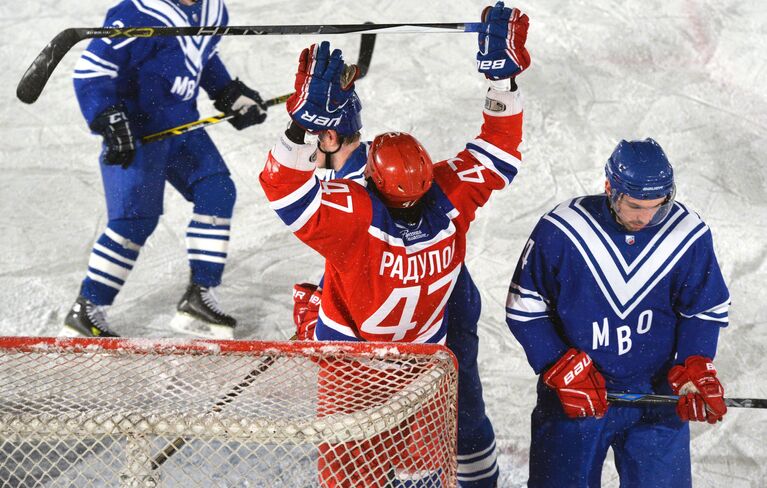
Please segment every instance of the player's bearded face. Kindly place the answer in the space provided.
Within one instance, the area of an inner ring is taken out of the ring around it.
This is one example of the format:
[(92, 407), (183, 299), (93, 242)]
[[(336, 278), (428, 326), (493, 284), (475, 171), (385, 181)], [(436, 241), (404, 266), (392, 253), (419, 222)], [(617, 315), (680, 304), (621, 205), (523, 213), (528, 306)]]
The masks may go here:
[(618, 198), (613, 207), (618, 222), (625, 228), (630, 231), (639, 231), (648, 225), (652, 220), (656, 213), (667, 200), (665, 197), (656, 199), (646, 200), (641, 200), (622, 194)]

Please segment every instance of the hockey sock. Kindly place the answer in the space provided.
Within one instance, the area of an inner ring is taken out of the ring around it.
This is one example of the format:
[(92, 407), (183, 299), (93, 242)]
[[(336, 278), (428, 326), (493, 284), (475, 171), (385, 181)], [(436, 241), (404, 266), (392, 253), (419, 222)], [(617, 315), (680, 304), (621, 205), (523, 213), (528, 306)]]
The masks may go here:
[(186, 241), (189, 261), (192, 274), (192, 282), (205, 287), (214, 287), (220, 284), (226, 262), (230, 233), (230, 225), (231, 219), (222, 218), (214, 216), (194, 214), (187, 230)]
[(216, 174), (203, 179), (196, 183), (193, 190), (195, 204), (193, 217), (187, 229), (186, 240), (189, 260), (193, 282), (204, 287), (214, 287), (220, 285), (227, 258), (232, 213), (236, 197), (236, 192), (234, 184), (228, 174)]
[(81, 294), (91, 302), (97, 305), (111, 305), (134, 266), (141, 247), (157, 225), (158, 217), (153, 218), (130, 220), (110, 220), (104, 232), (95, 242), (90, 255), (86, 277), (82, 283)]

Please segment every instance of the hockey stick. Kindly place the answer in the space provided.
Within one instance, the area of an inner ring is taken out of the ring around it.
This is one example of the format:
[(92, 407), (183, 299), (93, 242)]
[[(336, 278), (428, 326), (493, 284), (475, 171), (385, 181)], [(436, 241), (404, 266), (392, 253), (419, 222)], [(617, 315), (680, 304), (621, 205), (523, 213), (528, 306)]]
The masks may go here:
[(22, 77), (17, 87), (17, 97), (23, 102), (31, 104), (36, 101), (57, 65), (75, 44), (85, 39), (104, 38), (176, 36), (275, 35), (306, 35), (363, 33), (446, 33), (479, 32), (482, 23), (423, 23), (401, 24), (342, 24), (320, 25), (273, 25), (251, 26), (151, 27), (106, 28), (68, 28), (56, 35), (39, 54)]
[[(252, 370), (245, 376), (241, 382), (236, 385), (217, 402), (214, 405), (210, 410), (211, 413), (217, 413), (233, 401), (263, 373), (267, 371), (276, 362), (277, 356), (271, 355), (261, 362), (257, 368)], [(187, 443), (186, 439), (182, 437), (178, 437), (164, 447), (161, 452), (154, 457), (151, 462), (151, 470), (156, 470)]]
[[(171, 128), (152, 134), (142, 137), (143, 144), (159, 141), (171, 137), (213, 125), (229, 119), (234, 115), (225, 115), (223, 112), (216, 115)], [(359, 71), (358, 80), (365, 76), (369, 68), (375, 44), (376, 34), (362, 34), (361, 38), (357, 64)], [(292, 93), (284, 95), (267, 100), (266, 99), (265, 104), (267, 108), (280, 104), (285, 103)]]
[[(680, 396), (672, 395), (642, 394), (626, 393), (608, 393), (607, 398), (611, 403), (628, 404), (676, 404)], [(727, 407), (742, 408), (758, 408), (762, 409), (767, 408), (767, 399), (751, 398), (725, 398), (725, 404)]]

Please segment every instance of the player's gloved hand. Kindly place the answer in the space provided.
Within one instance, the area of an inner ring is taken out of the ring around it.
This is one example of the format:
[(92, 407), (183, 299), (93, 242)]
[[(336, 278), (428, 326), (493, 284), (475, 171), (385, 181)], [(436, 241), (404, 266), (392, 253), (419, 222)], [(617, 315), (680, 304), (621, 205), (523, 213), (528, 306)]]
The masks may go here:
[(676, 365), (669, 371), (668, 380), (674, 392), (680, 396), (676, 409), (678, 416), (685, 421), (706, 421), (712, 424), (722, 419), (727, 410), (724, 400), (724, 390), (717, 377), (717, 373), (711, 359), (701, 356), (691, 356), (686, 359), (684, 365)]
[(122, 106), (115, 106), (107, 109), (96, 117), (90, 125), (90, 129), (96, 133), (102, 135), (104, 144), (104, 163), (108, 165), (120, 165), (124, 168), (127, 168), (133, 160), (135, 155), (135, 139), (128, 119)]
[(295, 80), (295, 92), (286, 102), (287, 110), (293, 120), (308, 131), (315, 132), (331, 129), (337, 130), (338, 125), (343, 123), (340, 119), (345, 113), (344, 109), (348, 103), (360, 105), (354, 89), (354, 82), (360, 74), (357, 65), (344, 65), (341, 51), (337, 49), (330, 53), (329, 42), (323, 41), (319, 45), (315, 44), (303, 50), (299, 58), (299, 64)]
[(237, 78), (229, 83), (214, 101), (214, 107), (228, 115), (235, 115), (227, 121), (238, 130), (257, 124), (263, 123), (267, 117), (267, 108), (260, 95), (257, 91), (250, 88)]
[(293, 312), (293, 317), (296, 328), (296, 339), (301, 340), (312, 340), (318, 317), (319, 308), (321, 301), (321, 290), (315, 285), (307, 283), (302, 283), (294, 285), (293, 292), (294, 307)]
[(482, 14), (483, 29), (478, 36), (479, 49), (476, 56), (478, 71), (484, 74), (488, 79), (497, 80), (512, 78), (519, 74), (530, 65), (530, 56), (525, 46), (530, 18), (517, 9), (506, 8), (503, 2), (497, 2), (495, 6), (485, 8)]
[(607, 410), (607, 398), (604, 378), (594, 365), (590, 357), (584, 352), (571, 348), (545, 373), (543, 379), (545, 384), (556, 391), (566, 415), (572, 418), (591, 416), (599, 418), (603, 417)]

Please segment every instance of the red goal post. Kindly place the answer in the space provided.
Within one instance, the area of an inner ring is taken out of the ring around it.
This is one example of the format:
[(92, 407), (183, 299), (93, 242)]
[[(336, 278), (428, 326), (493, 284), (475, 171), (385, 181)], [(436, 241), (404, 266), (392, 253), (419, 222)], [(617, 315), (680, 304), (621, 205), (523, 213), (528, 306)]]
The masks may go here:
[(0, 486), (114, 486), (137, 487), (168, 486), (281, 486), (388, 487), (399, 481), (425, 487), (456, 486), (457, 367), (454, 356), (444, 346), (420, 344), (315, 342), (276, 342), (152, 339), (103, 339), (0, 337)]

